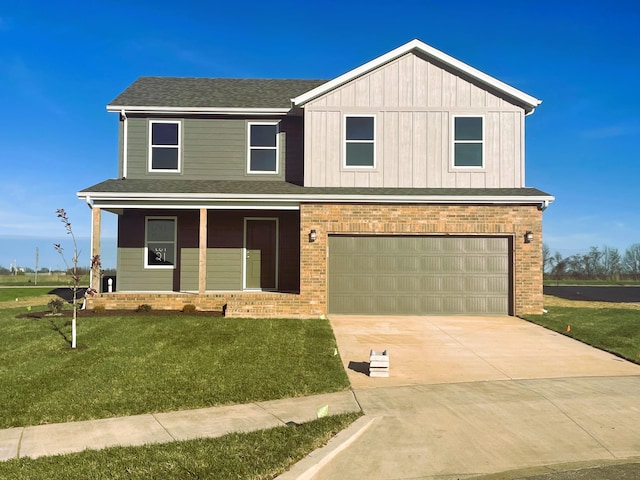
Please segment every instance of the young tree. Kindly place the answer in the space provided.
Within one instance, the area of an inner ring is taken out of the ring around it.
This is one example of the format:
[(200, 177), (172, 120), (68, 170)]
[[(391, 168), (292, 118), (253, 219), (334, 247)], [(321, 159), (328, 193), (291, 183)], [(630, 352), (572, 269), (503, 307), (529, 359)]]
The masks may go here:
[[(78, 291), (80, 287), (80, 275), (78, 265), (78, 260), (80, 252), (77, 247), (77, 243), (67, 214), (64, 209), (56, 209), (57, 216), (64, 225), (68, 235), (72, 237), (73, 247), (72, 267), (70, 267), (67, 261), (61, 244), (54, 244), (54, 247), (61, 256), (67, 268), (71, 273), (73, 282), (72, 289), (73, 298), (72, 303), (73, 310), (72, 325), (72, 333), (71, 348), (75, 350), (76, 346), (77, 328)], [(97, 255), (91, 259), (91, 269), (96, 268), (100, 269), (100, 257)], [(84, 295), (93, 295), (98, 292), (92, 288), (88, 288)]]

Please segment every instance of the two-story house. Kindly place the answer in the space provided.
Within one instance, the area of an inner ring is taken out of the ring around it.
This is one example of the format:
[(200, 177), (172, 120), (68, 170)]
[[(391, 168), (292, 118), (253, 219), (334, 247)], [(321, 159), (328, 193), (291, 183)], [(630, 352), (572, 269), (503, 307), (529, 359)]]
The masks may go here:
[(554, 197), (525, 185), (525, 117), (533, 112), (540, 101), (415, 39), (332, 80), (284, 80), (141, 77), (106, 107), (119, 115), (119, 176), (77, 193), (92, 207), (92, 255), (100, 253), (101, 212), (118, 215), (117, 291), (92, 298), (89, 304), (128, 309), (146, 302), (156, 308), (178, 308), (191, 303), (204, 310), (225, 310), (228, 316), (285, 316), (318, 317), (330, 313), (367, 314), (522, 314), (542, 311), (542, 212)]

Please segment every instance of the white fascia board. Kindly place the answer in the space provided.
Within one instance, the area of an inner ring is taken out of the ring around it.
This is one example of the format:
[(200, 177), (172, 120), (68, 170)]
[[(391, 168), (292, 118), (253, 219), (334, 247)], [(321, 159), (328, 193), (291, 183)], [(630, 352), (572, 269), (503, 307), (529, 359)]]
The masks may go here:
[(127, 106), (107, 105), (107, 112), (118, 112), (148, 114), (200, 114), (215, 115), (220, 114), (229, 115), (233, 114), (242, 115), (283, 115), (289, 112), (291, 108), (246, 108), (224, 107), (173, 107), (151, 106)]
[(488, 85), (509, 95), (526, 104), (531, 106), (531, 111), (543, 102), (531, 96), (446, 54), (417, 39), (415, 39), (348, 72), (299, 96), (292, 99), (294, 105), (299, 106), (387, 63), (409, 52), (416, 50), (436, 59)]
[[(355, 195), (325, 194), (307, 195), (285, 194), (264, 195), (254, 194), (168, 194), (131, 193), (120, 194), (97, 192), (87, 193), (77, 192), (78, 198), (83, 199), (90, 197), (97, 206), (102, 206), (108, 203), (110, 207), (125, 207), (128, 202), (149, 202), (148, 208), (152, 202), (177, 200), (176, 206), (190, 202), (189, 208), (194, 208), (193, 202), (231, 202), (241, 204), (268, 204), (272, 205), (280, 203), (379, 203), (453, 204), (530, 204), (551, 203), (556, 199), (552, 196), (490, 196), (438, 195)], [(162, 208), (170, 208), (165, 203)]]

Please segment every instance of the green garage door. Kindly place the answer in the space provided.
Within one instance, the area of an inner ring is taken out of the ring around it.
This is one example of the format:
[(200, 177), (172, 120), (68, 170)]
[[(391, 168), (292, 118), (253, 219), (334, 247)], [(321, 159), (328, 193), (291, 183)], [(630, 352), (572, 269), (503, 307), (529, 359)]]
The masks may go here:
[(509, 239), (505, 237), (448, 237), (426, 236), (329, 236), (329, 261), (328, 308), (330, 313), (363, 314), (509, 314), (510, 280)]

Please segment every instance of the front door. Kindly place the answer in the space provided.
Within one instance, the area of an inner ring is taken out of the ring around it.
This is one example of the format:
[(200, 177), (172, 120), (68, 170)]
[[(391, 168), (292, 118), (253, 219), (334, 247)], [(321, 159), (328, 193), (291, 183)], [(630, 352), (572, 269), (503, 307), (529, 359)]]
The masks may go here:
[(267, 218), (247, 218), (245, 221), (245, 288), (250, 289), (273, 290), (277, 289), (277, 246), (278, 242), (277, 233), (277, 219)]

